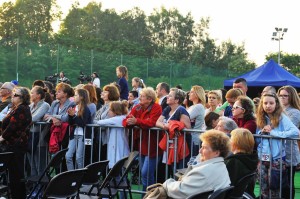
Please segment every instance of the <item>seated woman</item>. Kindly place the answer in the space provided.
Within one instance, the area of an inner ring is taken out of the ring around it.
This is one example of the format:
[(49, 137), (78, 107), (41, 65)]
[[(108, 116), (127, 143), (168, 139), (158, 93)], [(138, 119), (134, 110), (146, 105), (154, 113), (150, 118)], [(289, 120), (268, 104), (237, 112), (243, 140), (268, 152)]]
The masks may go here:
[[(258, 157), (256, 153), (253, 153), (254, 143), (255, 145), (254, 137), (251, 132), (247, 129), (241, 128), (237, 128), (231, 132), (231, 146), (232, 154), (225, 158), (225, 162), (231, 181), (231, 185), (235, 186), (242, 177), (255, 171), (257, 167), (258, 161)], [(254, 181), (248, 185), (246, 193), (247, 192), (253, 197), (255, 197), (253, 192), (254, 190)]]
[(171, 179), (166, 180), (163, 185), (166, 191), (168, 196), (175, 199), (179, 199), (186, 198), (191, 195), (198, 193), (202, 193), (210, 191), (215, 191), (224, 188), (228, 187), (230, 183), (228, 172), (224, 163), (224, 158), (227, 156), (230, 149), (229, 137), (225, 134), (217, 130), (209, 130), (199, 136), (202, 141), (202, 146), (199, 152), (201, 156), (200, 157), (200, 162), (198, 164), (189, 166), (184, 176), (178, 181)]
[(230, 134), (234, 129), (238, 128), (238, 127), (234, 120), (230, 118), (223, 116), (222, 115), (219, 119), (217, 126), (216, 125), (215, 129), (223, 132), (230, 137), (231, 136)]

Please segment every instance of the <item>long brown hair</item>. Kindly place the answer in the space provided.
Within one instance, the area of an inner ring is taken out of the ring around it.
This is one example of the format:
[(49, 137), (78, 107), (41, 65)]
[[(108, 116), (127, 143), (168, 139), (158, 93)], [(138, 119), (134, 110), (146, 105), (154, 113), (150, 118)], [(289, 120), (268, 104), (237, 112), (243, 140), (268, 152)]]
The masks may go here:
[(277, 127), (279, 124), (279, 123), (283, 109), (281, 104), (276, 94), (272, 93), (265, 93), (262, 97), (260, 101), (256, 115), (257, 119), (256, 122), (257, 122), (257, 126), (261, 129), (265, 126), (267, 125), (265, 117), (268, 114), (264, 111), (263, 106), (264, 98), (267, 97), (272, 97), (275, 99), (276, 105), (274, 112), (271, 115), (270, 120), (273, 127)]
[(118, 71), (122, 74), (122, 78), (123, 76), (127, 81), (128, 79), (128, 71), (126, 66), (120, 65), (122, 66), (118, 66), (117, 69), (118, 70), (120, 70)]
[(91, 103), (97, 104), (97, 99), (95, 86), (88, 84), (87, 84), (83, 86), (84, 87), (82, 88), (87, 90), (89, 94), (90, 102)]
[(76, 92), (79, 96), (80, 100), (78, 106), (78, 111), (77, 116), (81, 117), (83, 116), (85, 107), (87, 107), (88, 104), (90, 100), (89, 99), (89, 95), (87, 90), (83, 89), (77, 89)]
[(295, 88), (289, 85), (285, 86), (284, 86), (279, 89), (277, 93), (277, 96), (279, 96), (281, 90), (284, 90), (289, 94), (288, 99), (289, 105), (294, 108), (300, 110), (300, 99)]

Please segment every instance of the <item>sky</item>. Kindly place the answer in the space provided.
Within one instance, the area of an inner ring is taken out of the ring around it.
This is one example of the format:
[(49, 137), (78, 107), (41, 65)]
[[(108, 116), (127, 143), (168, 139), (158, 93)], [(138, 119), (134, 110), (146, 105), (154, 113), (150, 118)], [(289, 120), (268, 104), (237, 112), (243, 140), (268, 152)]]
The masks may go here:
[[(114, 8), (118, 13), (129, 10), (136, 6), (145, 11), (146, 15), (150, 15), (154, 8), (159, 8), (163, 6), (168, 9), (171, 8), (177, 8), (184, 17), (189, 11), (197, 23), (202, 17), (210, 17), (210, 27), (209, 32), (211, 37), (219, 44), (223, 41), (231, 40), (234, 44), (238, 45), (245, 44), (245, 50), (248, 54), (248, 59), (255, 62), (257, 66), (264, 64), (265, 60), (265, 56), (269, 53), (277, 53), (279, 50), (279, 42), (271, 40), (273, 31), (275, 33), (275, 27), (288, 28), (288, 32), (284, 34), (283, 40), (280, 41), (280, 48), (282, 53), (296, 54), (300, 54), (300, 27), (299, 23), (300, 15), (299, 8), (297, 0), (210, 0), (121, 0), (93, 0), (97, 2), (102, 2), (103, 9), (109, 9)], [(62, 10), (66, 14), (76, 0), (56, 0)], [(77, 0), (81, 7), (85, 6), (92, 0)], [(0, 0), (1, 4), (8, 0)]]

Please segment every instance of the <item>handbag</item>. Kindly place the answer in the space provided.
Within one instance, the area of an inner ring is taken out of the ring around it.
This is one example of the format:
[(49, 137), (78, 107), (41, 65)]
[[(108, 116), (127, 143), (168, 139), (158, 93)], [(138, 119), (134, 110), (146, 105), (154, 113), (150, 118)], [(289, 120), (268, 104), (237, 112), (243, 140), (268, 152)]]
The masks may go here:
[(145, 199), (167, 199), (168, 197), (166, 191), (162, 185), (161, 183), (158, 183), (148, 186), (146, 191), (147, 191), (144, 197), (142, 198)]
[[(273, 190), (278, 190), (280, 187), (280, 179), (281, 181), (281, 185), (282, 189), (288, 187), (289, 185), (287, 173), (287, 170), (285, 169), (282, 170), (282, 172), (280, 170), (276, 169), (272, 169), (271, 172), (271, 176), (270, 189)], [(280, 173), (282, 173), (282, 179), (280, 177)]]

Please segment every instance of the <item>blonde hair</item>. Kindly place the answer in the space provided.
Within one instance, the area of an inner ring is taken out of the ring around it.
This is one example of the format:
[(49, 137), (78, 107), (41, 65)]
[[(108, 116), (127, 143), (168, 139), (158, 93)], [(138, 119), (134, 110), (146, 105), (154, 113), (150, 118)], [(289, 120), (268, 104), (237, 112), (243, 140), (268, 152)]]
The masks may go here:
[(270, 120), (273, 127), (277, 127), (279, 124), (279, 123), (283, 109), (281, 104), (276, 94), (272, 93), (265, 93), (262, 97), (259, 104), (256, 115), (257, 121), (256, 119), (257, 125), (261, 130), (265, 125), (267, 125), (265, 118), (265, 114), (266, 115), (268, 114), (264, 111), (263, 106), (264, 98), (267, 97), (272, 97), (275, 99), (276, 105), (274, 112), (271, 115)]
[(156, 93), (152, 87), (145, 87), (147, 88), (143, 88), (140, 92), (141, 94), (145, 94), (146, 97), (152, 99), (152, 102), (155, 102), (157, 97), (156, 94)]
[(220, 102), (222, 102), (222, 98), (221, 91), (219, 90), (212, 90), (208, 92), (207, 96), (210, 96), (208, 95), (212, 94), (216, 95), (217, 100)]
[(193, 85), (195, 86), (192, 86), (191, 90), (193, 90), (197, 96), (200, 102), (204, 107), (206, 103), (206, 101), (205, 92), (203, 88), (203, 87), (197, 85)]
[(241, 89), (233, 89), (235, 88), (228, 90), (226, 94), (225, 98), (236, 98), (242, 95)]
[(231, 137), (230, 140), (233, 146), (240, 152), (246, 153), (248, 154), (252, 154), (255, 142), (254, 137), (251, 132), (247, 129), (243, 128), (236, 128), (238, 129), (234, 129), (231, 133)]

